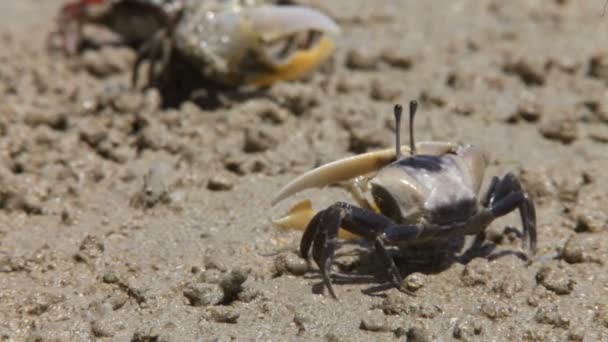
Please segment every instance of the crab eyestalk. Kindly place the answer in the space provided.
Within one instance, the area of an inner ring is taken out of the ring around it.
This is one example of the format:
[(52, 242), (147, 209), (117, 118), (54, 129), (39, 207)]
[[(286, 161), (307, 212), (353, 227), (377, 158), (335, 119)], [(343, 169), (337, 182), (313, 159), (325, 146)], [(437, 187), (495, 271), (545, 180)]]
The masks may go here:
[(401, 153), (400, 132), (400, 125), (402, 113), (402, 107), (400, 104), (396, 104), (394, 108), (395, 124), (396, 125), (395, 132), (395, 144), (396, 142), (395, 151), (395, 159), (397, 160), (401, 158)]
[(413, 100), (411, 101), (410, 102), (410, 109), (409, 119), (410, 141), (410, 153), (412, 156), (416, 154), (416, 149), (414, 137), (414, 126), (413, 128), (415, 114), (417, 110), (417, 101)]

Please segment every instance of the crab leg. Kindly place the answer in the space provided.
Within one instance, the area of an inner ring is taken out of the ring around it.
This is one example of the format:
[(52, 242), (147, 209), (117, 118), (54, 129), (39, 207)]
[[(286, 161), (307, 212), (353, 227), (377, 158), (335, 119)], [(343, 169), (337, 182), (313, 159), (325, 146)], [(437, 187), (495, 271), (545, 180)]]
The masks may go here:
[[(310, 200), (306, 199), (293, 206), (286, 215), (278, 219), (272, 221), (273, 224), (284, 229), (295, 229), (304, 231), (312, 219), (317, 213), (312, 207)], [(356, 240), (362, 238), (359, 236), (349, 232), (341, 228), (338, 235), (341, 239), (350, 240)]]
[[(374, 172), (393, 161), (395, 154), (395, 149), (386, 149), (349, 157), (326, 164), (301, 175), (288, 184), (280, 190), (271, 203), (274, 205), (284, 199), (304, 190), (312, 188), (322, 188), (329, 185), (344, 182), (352, 179), (358, 176), (369, 174)], [(415, 145), (419, 154), (438, 155), (448, 153), (456, 149), (456, 145), (451, 143), (437, 142), (420, 142)], [(400, 150), (405, 154), (409, 153), (409, 146), (403, 145)]]
[(313, 217), (302, 238), (300, 246), (300, 254), (302, 258), (308, 259), (311, 251), (313, 259), (318, 266), (325, 286), (333, 298), (338, 299), (333, 289), (330, 277), (330, 270), (338, 244), (336, 238), (339, 226), (366, 239), (374, 242), (375, 251), (387, 270), (387, 274), (391, 283), (397, 288), (401, 290), (402, 277), (392, 258), (386, 249), (386, 244), (392, 244), (402, 241), (412, 240), (423, 234), (423, 228), (418, 225), (395, 224), (392, 220), (371, 210), (360, 208), (344, 202), (338, 202)]

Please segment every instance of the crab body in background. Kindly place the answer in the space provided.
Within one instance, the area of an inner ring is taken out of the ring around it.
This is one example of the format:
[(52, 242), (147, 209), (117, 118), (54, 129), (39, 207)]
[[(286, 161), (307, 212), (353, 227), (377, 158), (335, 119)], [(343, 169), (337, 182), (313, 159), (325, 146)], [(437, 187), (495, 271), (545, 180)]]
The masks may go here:
[(71, 53), (77, 51), (82, 39), (82, 27), (86, 24), (101, 25), (115, 32), (127, 43), (140, 48), (134, 72), (134, 82), (137, 82), (140, 63), (145, 60), (150, 60), (152, 64), (148, 82), (153, 82), (165, 73), (167, 66), (173, 62), (188, 63), (198, 75), (216, 84), (231, 86), (249, 85), (268, 86), (278, 81), (297, 79), (311, 72), (331, 55), (334, 47), (334, 37), (340, 32), (337, 24), (327, 16), (310, 7), (291, 5), (276, 5), (273, 1), (235, 0), (79, 0), (64, 6), (58, 16), (57, 27), (49, 37), (49, 46)]
[[(302, 175), (285, 186), (274, 199), (273, 204), (298, 192), (309, 188), (349, 182), (347, 188), (359, 206), (343, 202), (338, 202), (315, 214), (307, 201), (295, 206), (287, 216), (274, 222), (281, 227), (305, 229), (300, 245), (300, 256), (307, 258), (312, 248), (312, 256), (319, 268), (324, 282), (332, 297), (336, 298), (329, 275), (341, 230), (348, 233), (341, 236), (347, 238), (357, 237), (373, 242), (375, 252), (386, 268), (389, 278), (394, 286), (401, 288), (402, 277), (386, 247), (392, 245), (405, 250), (413, 248), (430, 248), (434, 246), (445, 246), (452, 240), (461, 238), (467, 235), (475, 235), (473, 246), (479, 246), (485, 239), (485, 230), (493, 220), (515, 210), (519, 210), (523, 226), (523, 243), (534, 254), (536, 247), (536, 217), (534, 204), (517, 179), (510, 172), (502, 178), (494, 177), (485, 194), (479, 194), (487, 162), (483, 152), (472, 145), (463, 145), (447, 142), (423, 142), (415, 144), (410, 130), (411, 141), (409, 147), (400, 147), (398, 128), (396, 149), (370, 152), (329, 163)], [(416, 103), (412, 102), (410, 112), (410, 128), (412, 126)], [(395, 110), (399, 128), (401, 109), (399, 105)]]
[(83, 33), (85, 26), (96, 26), (105, 28), (115, 33), (123, 43), (137, 47), (150, 39), (159, 30), (169, 27), (178, 16), (184, 6), (184, 0), (76, 0), (67, 3), (61, 7), (57, 16), (55, 26), (48, 36), (47, 42), (49, 50), (57, 50), (69, 54), (74, 54), (79, 50), (84, 40)]

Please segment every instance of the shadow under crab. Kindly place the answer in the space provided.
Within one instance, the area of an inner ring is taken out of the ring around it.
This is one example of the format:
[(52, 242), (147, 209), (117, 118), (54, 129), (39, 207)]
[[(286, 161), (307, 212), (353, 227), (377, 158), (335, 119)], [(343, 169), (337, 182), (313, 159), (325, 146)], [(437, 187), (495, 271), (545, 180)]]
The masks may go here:
[[(503, 250), (497, 251), (497, 245), (493, 242), (477, 240), (470, 241), (461, 235), (442, 244), (433, 244), (426, 246), (420, 246), (401, 249), (388, 249), (389, 253), (403, 279), (414, 273), (420, 273), (428, 275), (441, 273), (449, 269), (455, 264), (468, 265), (474, 258), (482, 258), (490, 261), (509, 256), (513, 256), (524, 262), (530, 262), (529, 256), (525, 252), (514, 250)], [(370, 296), (384, 296), (384, 291), (395, 288), (395, 284), (387, 277), (386, 270), (377, 266), (382, 265), (382, 261), (373, 250), (373, 246), (364, 240), (353, 244), (359, 248), (349, 248), (352, 242), (345, 241), (336, 255), (335, 260), (335, 265), (339, 271), (331, 274), (332, 284), (339, 285), (370, 285), (360, 291)], [(313, 285), (313, 293), (322, 293), (325, 287), (325, 283), (321, 274), (308, 274), (307, 279), (320, 281)], [(510, 231), (511, 227), (507, 227), (504, 232)], [(371, 252), (368, 248), (372, 248)], [(413, 294), (405, 290), (409, 294)]]

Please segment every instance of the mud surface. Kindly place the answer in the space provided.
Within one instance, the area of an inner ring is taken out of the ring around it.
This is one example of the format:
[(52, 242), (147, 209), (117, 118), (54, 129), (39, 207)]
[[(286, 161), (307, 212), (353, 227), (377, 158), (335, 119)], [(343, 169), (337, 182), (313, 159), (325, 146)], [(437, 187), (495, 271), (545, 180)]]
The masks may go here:
[[(343, 341), (394, 340), (423, 341), (460, 339), (465, 340), (608, 341), (608, 176), (608, 32), (601, 1), (382, 1), (314, 1), (338, 20), (344, 30), (334, 63), (301, 82), (280, 84), (256, 96), (227, 96), (210, 110), (185, 101), (177, 109), (161, 109), (158, 92), (131, 90), (128, 76), (136, 53), (127, 47), (105, 47), (72, 59), (48, 56), (41, 47), (59, 2), (26, 0), (0, 3), (0, 225), (0, 335), (3, 340), (81, 341), (94, 339), (126, 341), (251, 340), (314, 340)], [(347, 196), (342, 190), (309, 191), (273, 208), (269, 204), (274, 193), (295, 175), (322, 163), (359, 152), (390, 146), (393, 140), (392, 104), (418, 98), (421, 104), (417, 124), (417, 138), (473, 143), (488, 151), (491, 161), (483, 188), (491, 176), (511, 172), (520, 176), (537, 204), (539, 251), (530, 265), (518, 258), (521, 242), (508, 226), (521, 227), (516, 212), (492, 223), (486, 245), (501, 257), (479, 258), (430, 271), (409, 260), (397, 259), (413, 297), (388, 287), (381, 265), (366, 245), (344, 245), (336, 259), (335, 286), (339, 302), (319, 293), (320, 276), (295, 255), (301, 232), (274, 229), (269, 218), (282, 215), (298, 198), (311, 197), (318, 209)]]

